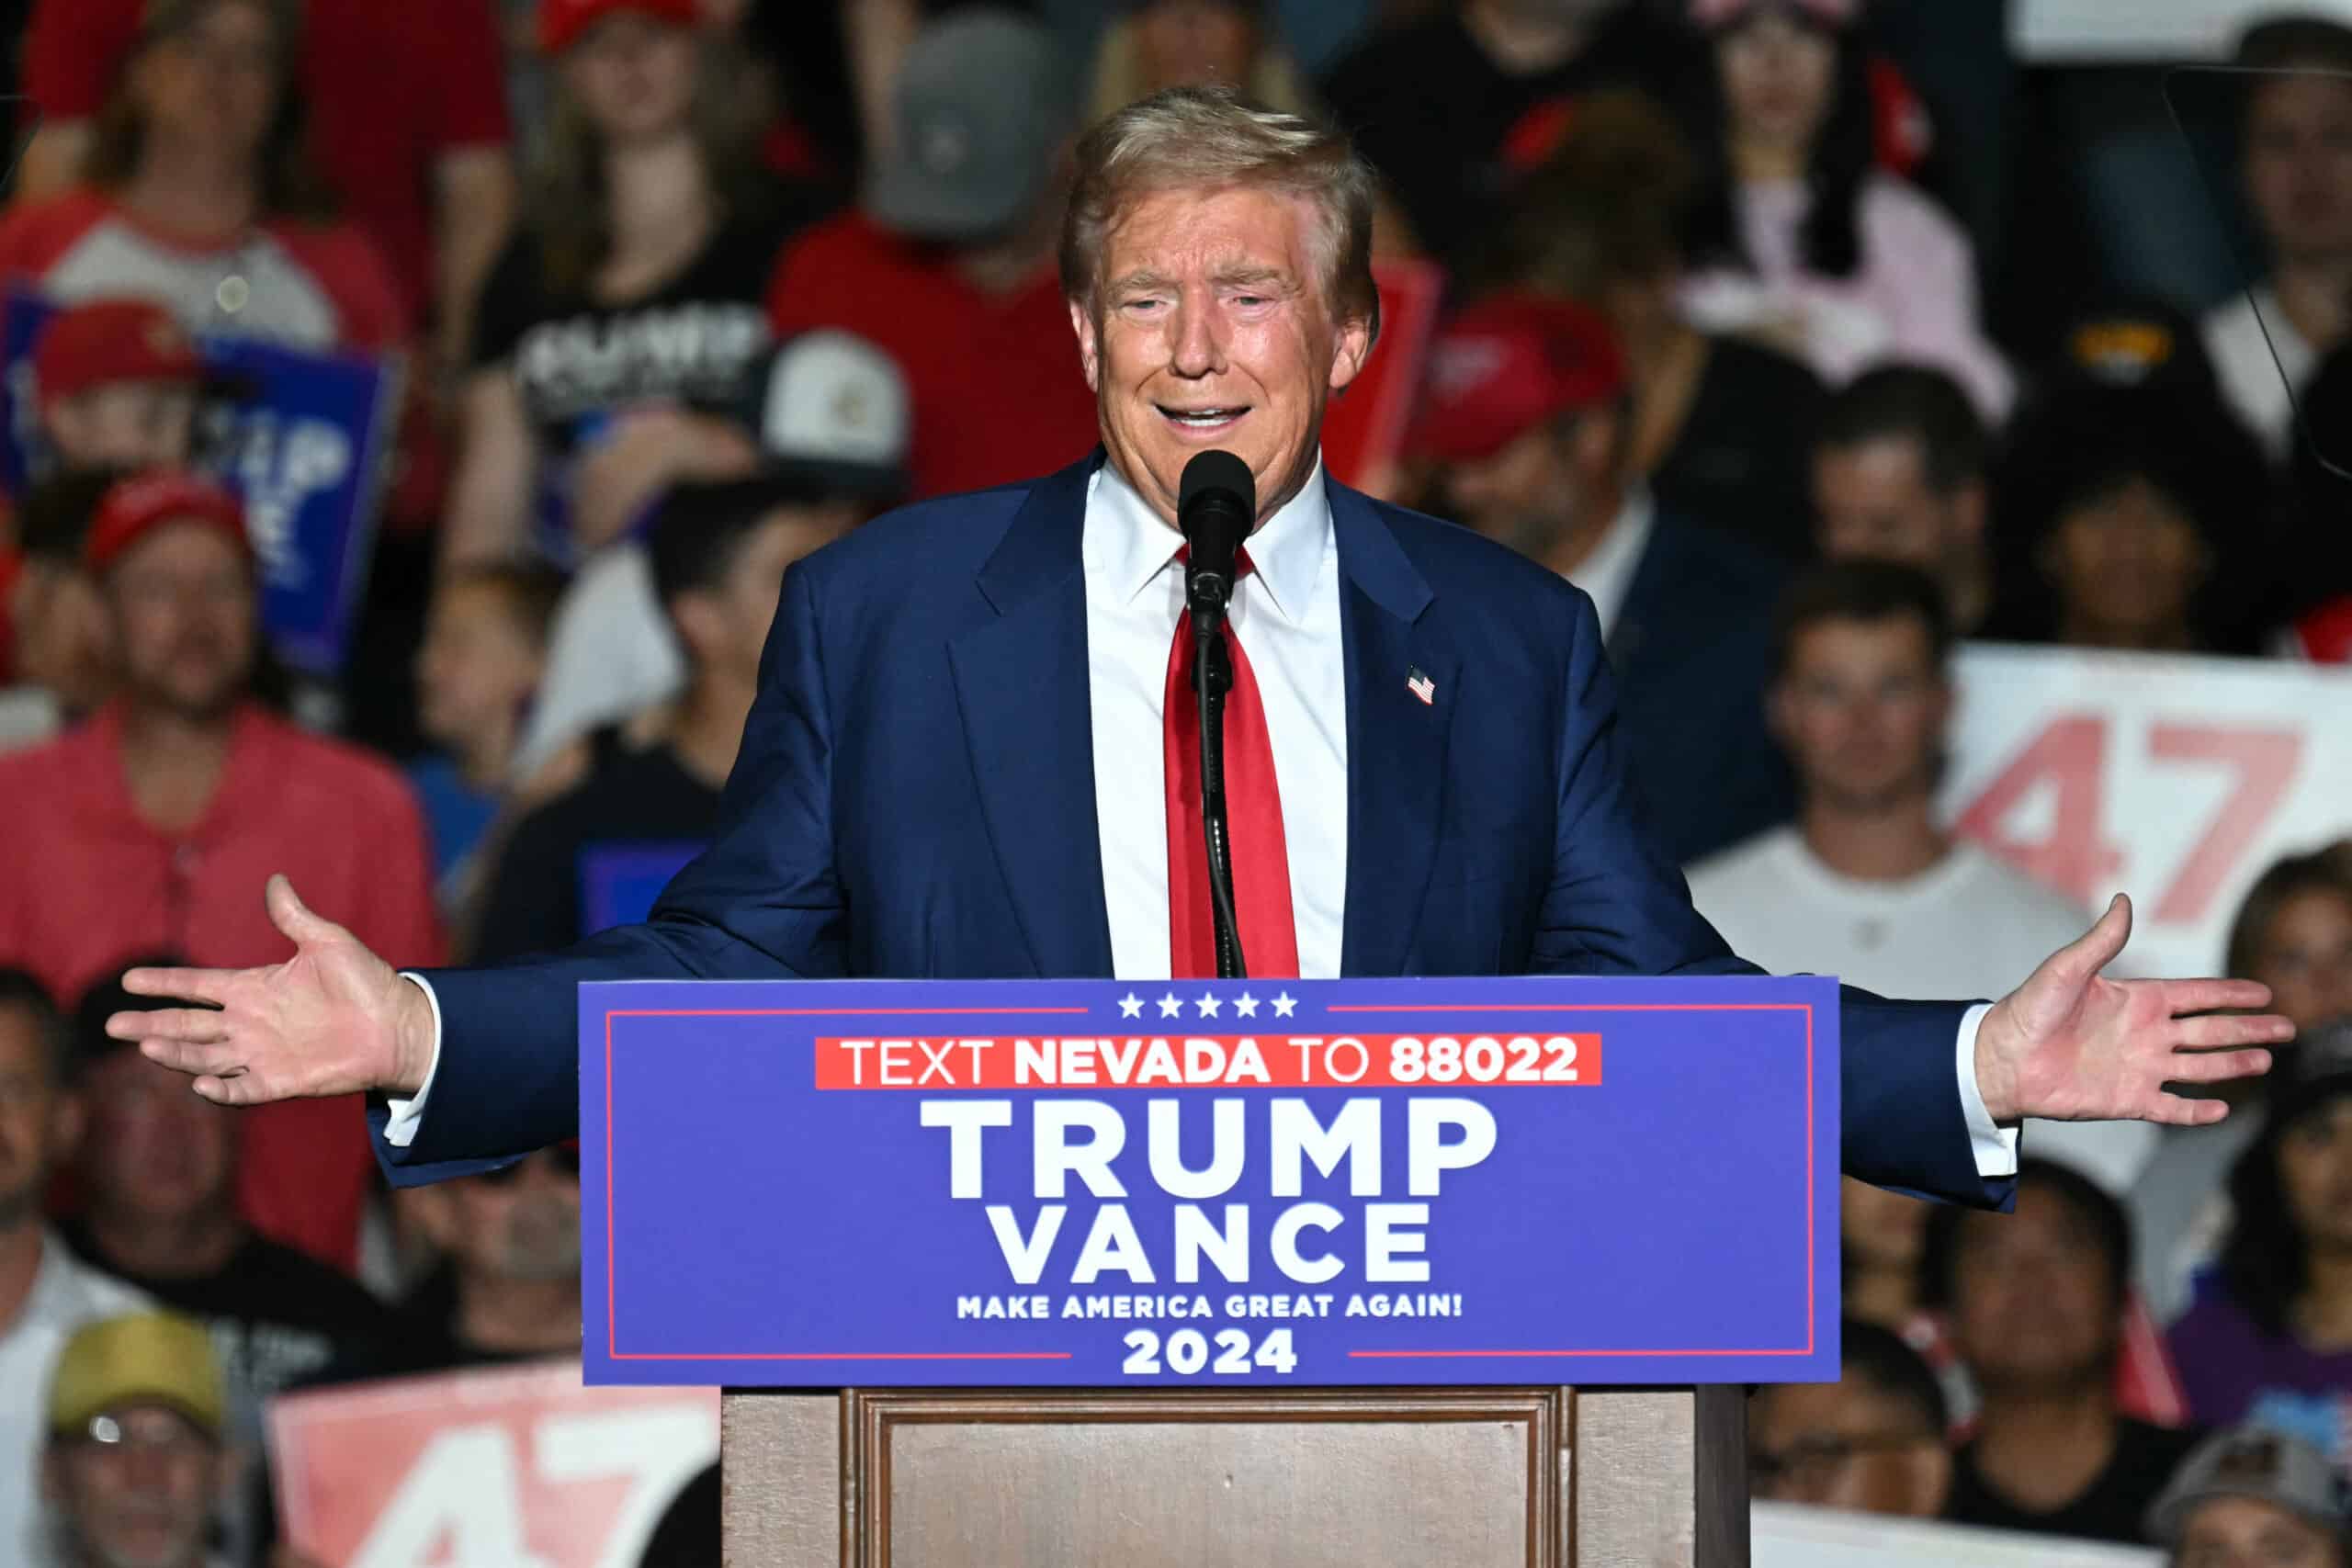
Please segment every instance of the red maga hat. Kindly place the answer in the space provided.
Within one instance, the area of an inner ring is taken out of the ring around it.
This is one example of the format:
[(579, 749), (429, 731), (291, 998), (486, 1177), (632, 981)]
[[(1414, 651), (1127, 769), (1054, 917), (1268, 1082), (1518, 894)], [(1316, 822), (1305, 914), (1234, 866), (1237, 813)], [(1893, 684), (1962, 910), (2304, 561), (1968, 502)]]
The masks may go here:
[(85, 563), (94, 573), (103, 573), (128, 550), (160, 527), (182, 522), (207, 525), (233, 542), (242, 554), (252, 555), (243, 506), (232, 493), (211, 479), (183, 470), (161, 470), (124, 479), (107, 490), (93, 520), (84, 547)]
[(543, 51), (552, 54), (564, 52), (595, 24), (616, 14), (633, 13), (653, 20), (686, 27), (698, 26), (702, 18), (697, 0), (540, 0), (537, 17), (538, 43)]
[(40, 334), (34, 356), (36, 380), (44, 404), (112, 383), (143, 381), (202, 383), (209, 373), (186, 330), (164, 307), (141, 299), (107, 299), (88, 301), (64, 310), (52, 319)]
[(1552, 417), (1614, 401), (1627, 387), (1624, 362), (1613, 332), (1598, 311), (1572, 302), (1521, 295), (1500, 295), (1473, 305), (1442, 326), (1430, 349), (1421, 405), (1410, 446), (1419, 454), (1454, 462), (1483, 459)]

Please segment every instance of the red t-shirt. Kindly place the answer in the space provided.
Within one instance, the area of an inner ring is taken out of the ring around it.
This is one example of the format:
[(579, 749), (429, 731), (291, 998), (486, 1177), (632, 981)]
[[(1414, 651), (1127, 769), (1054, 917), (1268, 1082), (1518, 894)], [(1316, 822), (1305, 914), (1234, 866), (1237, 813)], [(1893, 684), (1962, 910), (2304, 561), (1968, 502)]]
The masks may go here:
[(1050, 268), (1013, 295), (989, 295), (972, 287), (938, 254), (895, 237), (853, 211), (812, 227), (785, 251), (770, 288), (769, 310), (779, 339), (820, 326), (844, 330), (867, 339), (892, 356), (908, 381), (912, 414), (910, 468), (914, 499), (990, 487), (1047, 474), (1083, 457), (1097, 440), (1096, 407), (1084, 378), (1067, 307)]
[(13, 545), (0, 544), (0, 689), (14, 683), (16, 664), (16, 633), (14, 615), (14, 601), (25, 565), (21, 554)]
[[(396, 770), (353, 747), (309, 734), (250, 705), (237, 712), (226, 769), (205, 819), (185, 834), (164, 834), (137, 812), (119, 757), (120, 709), (110, 705), (57, 740), (0, 758), (0, 794), (9, 822), (0, 840), (0, 962), (30, 970), (70, 1009), (84, 991), (139, 953), (176, 951), (197, 965), (239, 967), (282, 962), (292, 949), (267, 919), (262, 892), (269, 874), (285, 872), (307, 903), (397, 966), (433, 964), (443, 955), (422, 817)], [(347, 1269), (356, 1266), (360, 1216), (375, 1171), (357, 1099), (288, 1101), (244, 1112), (239, 1207), (261, 1231)]]
[[(245, 231), (203, 236), (175, 234), (139, 219), (111, 196), (90, 187), (80, 187), (0, 216), (0, 273), (30, 280), (59, 303), (127, 296), (150, 299), (170, 310), (191, 329), (264, 337), (303, 348), (382, 351), (402, 344), (408, 321), (391, 277), (373, 243), (355, 225), (272, 219)], [(246, 290), (234, 312), (222, 308), (222, 283), (232, 275), (243, 280)]]
[[(307, 99), (313, 151), (321, 170), (390, 261), (406, 316), (423, 320), (433, 288), (433, 177), (436, 159), (453, 150), (505, 144), (509, 136), (502, 54), (492, 0), (306, 0), (299, 81)], [(48, 121), (85, 121), (98, 113), (137, 39), (146, 0), (39, 0), (23, 44), (24, 86)]]

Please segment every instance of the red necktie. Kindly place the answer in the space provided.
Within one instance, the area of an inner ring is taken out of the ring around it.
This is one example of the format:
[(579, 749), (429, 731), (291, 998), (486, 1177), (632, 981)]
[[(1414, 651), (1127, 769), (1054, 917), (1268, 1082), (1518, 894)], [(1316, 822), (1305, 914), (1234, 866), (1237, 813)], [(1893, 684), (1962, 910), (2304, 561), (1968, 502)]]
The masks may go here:
[[(1237, 919), (1247, 972), (1253, 977), (1297, 977), (1298, 963), (1282, 811), (1261, 696), (1238, 637), (1227, 633), (1234, 680), (1224, 704), (1226, 792)], [(1215, 930), (1202, 811), (1199, 709), (1192, 677), (1195, 637), (1190, 613), (1180, 613), (1167, 671), (1163, 714), (1169, 867), (1171, 975), (1178, 978), (1215, 977), (1216, 972)], [(1245, 550), (1237, 562), (1236, 584), (1253, 569)]]

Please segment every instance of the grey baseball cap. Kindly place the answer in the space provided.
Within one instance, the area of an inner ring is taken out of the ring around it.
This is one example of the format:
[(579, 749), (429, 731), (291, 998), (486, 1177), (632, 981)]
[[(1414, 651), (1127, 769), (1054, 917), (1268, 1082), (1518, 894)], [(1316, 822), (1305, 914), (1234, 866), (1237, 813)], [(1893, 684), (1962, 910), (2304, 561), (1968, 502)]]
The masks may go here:
[(1048, 28), (1037, 22), (1001, 9), (960, 10), (922, 28), (906, 51), (894, 89), (895, 146), (876, 170), (865, 197), (865, 209), (882, 226), (912, 238), (951, 242), (985, 239), (1012, 228), (1044, 193), (1052, 176), (1057, 151), (1077, 127), (1077, 75)]
[(2221, 1429), (2190, 1452), (2150, 1509), (2146, 1523), (2150, 1539), (2169, 1548), (2177, 1545), (2191, 1512), (2201, 1503), (2219, 1498), (2244, 1498), (2265, 1502), (2301, 1517), (2344, 1540), (2352, 1541), (2352, 1525), (2347, 1525), (2343, 1491), (2328, 1459), (2303, 1440), (2249, 1424)]

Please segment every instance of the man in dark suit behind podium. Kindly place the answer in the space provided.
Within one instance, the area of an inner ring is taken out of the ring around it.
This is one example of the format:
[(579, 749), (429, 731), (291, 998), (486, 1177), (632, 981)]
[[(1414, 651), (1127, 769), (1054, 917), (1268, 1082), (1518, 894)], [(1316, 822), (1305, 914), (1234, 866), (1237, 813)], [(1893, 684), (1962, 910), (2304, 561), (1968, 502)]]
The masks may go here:
[[(634, 977), (1201, 976), (1213, 973), (1176, 515), (1182, 470), (1204, 449), (1237, 454), (1254, 477), (1257, 522), (1231, 611), (1236, 681), (1226, 720), (1239, 933), (1254, 976), (1747, 973), (1690, 907), (1680, 876), (1633, 824), (1614, 729), (1612, 687), (1590, 601), (1558, 577), (1469, 532), (1369, 500), (1323, 475), (1317, 437), (1324, 407), (1363, 367), (1379, 327), (1368, 258), (1373, 177), (1337, 136), (1209, 91), (1172, 91), (1121, 110), (1082, 142), (1061, 258), (1081, 364), (1098, 399), (1102, 451), (1037, 481), (921, 504), (884, 518), (791, 569), (713, 847), (671, 883), (648, 921), (514, 966), (398, 976), (274, 877), (266, 897), (296, 954), (266, 970), (134, 972), (131, 989), (211, 1005), (118, 1014), (109, 1026), (228, 1104), (366, 1089), (386, 1167), (402, 1183), (465, 1173), (574, 1134), (576, 984)], [(2291, 1026), (2264, 1015), (2265, 988), (2233, 981), (2110, 982), (2098, 974), (2129, 934), (2120, 898), (2095, 928), (1997, 1003), (1891, 1002), (1849, 991), (1844, 1007), (1844, 1167), (1862, 1179), (1989, 1205), (2007, 1201), (2020, 1116), (2218, 1120), (2220, 1102), (2174, 1097), (2164, 1085), (2259, 1073)]]

